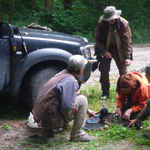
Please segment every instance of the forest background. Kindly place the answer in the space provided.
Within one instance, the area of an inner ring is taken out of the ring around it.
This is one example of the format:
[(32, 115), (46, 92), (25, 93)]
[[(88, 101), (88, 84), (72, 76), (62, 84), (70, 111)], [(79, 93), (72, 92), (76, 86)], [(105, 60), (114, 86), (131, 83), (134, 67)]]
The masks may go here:
[(50, 28), (54, 31), (70, 34), (73, 34), (86, 37), (90, 42), (94, 42), (94, 35), (95, 29), (99, 19), (103, 15), (103, 11), (106, 6), (115, 6), (117, 10), (122, 10), (122, 17), (129, 21), (130, 29), (131, 27), (133, 43), (149, 43), (150, 31), (150, 0), (0, 0), (0, 20), (4, 22), (13, 24), (15, 26), (24, 27), (29, 25), (34, 22), (35, 22), (42, 26), (46, 26)]

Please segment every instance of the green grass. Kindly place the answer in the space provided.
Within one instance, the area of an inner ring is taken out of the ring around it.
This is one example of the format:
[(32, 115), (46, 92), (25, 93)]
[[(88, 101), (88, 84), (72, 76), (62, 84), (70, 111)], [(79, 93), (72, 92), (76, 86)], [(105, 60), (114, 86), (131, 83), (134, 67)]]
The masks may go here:
[[(96, 136), (96, 140), (95, 141), (87, 142), (72, 142), (68, 141), (68, 137), (69, 137), (71, 131), (72, 125), (70, 125), (68, 129), (63, 131), (54, 138), (49, 138), (45, 135), (43, 134), (39, 137), (34, 139), (33, 137), (32, 141), (27, 141), (22, 139), (19, 141), (17, 146), (19, 146), (24, 147), (21, 145), (25, 145), (24, 148), (19, 149), (26, 150), (34, 149), (39, 150), (58, 150), (56, 149), (65, 150), (78, 150), (82, 149), (87, 150), (97, 150), (104, 149), (108, 150), (117, 149), (121, 150), (121, 147), (125, 147), (131, 145), (130, 149), (134, 149), (138, 150), (143, 149), (150, 149), (150, 139), (145, 138), (143, 135), (144, 132), (150, 133), (149, 128), (150, 130), (150, 119), (149, 119), (145, 121), (143, 126), (143, 130), (137, 130), (133, 128), (126, 128), (121, 125), (114, 124), (110, 124), (108, 128), (105, 127), (98, 130), (87, 132), (91, 135)], [(111, 93), (109, 98), (107, 100), (103, 101), (98, 98), (102, 94), (101, 91), (99, 83), (97, 83), (93, 86), (87, 86), (86, 90), (81, 90), (81, 94), (84, 94), (88, 99), (88, 107), (96, 112), (97, 112), (102, 108), (107, 108), (109, 112), (115, 112), (117, 100), (116, 86), (112, 81), (110, 89)]]
[(12, 130), (12, 126), (11, 128), (8, 124), (3, 124), (3, 131), (10, 130)]
[(108, 99), (104, 101), (100, 100), (100, 98), (99, 98), (102, 94), (102, 92), (100, 88), (100, 85), (101, 84), (97, 83), (93, 86), (89, 85), (85, 90), (81, 91), (81, 95), (82, 94), (86, 96), (88, 100), (88, 107), (96, 112), (98, 112), (101, 108), (105, 107), (107, 108), (109, 112), (114, 112), (116, 108), (117, 99), (116, 86), (116, 85), (112, 83), (111, 86), (110, 91), (110, 95)]

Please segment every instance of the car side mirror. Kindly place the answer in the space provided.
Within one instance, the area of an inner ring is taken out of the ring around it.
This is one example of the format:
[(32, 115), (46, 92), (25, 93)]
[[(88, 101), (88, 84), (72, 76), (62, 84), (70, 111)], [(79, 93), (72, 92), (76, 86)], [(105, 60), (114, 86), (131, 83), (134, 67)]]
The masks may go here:
[(11, 37), (11, 30), (9, 24), (0, 22), (0, 38), (5, 39), (7, 39)]

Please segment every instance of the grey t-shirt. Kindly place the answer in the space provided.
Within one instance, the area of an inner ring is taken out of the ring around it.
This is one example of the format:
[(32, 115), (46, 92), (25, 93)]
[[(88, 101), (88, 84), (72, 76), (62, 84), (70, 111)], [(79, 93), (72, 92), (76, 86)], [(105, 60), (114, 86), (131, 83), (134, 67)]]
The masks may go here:
[(58, 89), (60, 93), (60, 98), (61, 102), (60, 107), (60, 112), (63, 114), (65, 114), (69, 112), (73, 108), (75, 99), (76, 99), (77, 95), (77, 91), (79, 90), (79, 86), (77, 81), (74, 77), (70, 76), (66, 77), (59, 82), (56, 87), (57, 91)]

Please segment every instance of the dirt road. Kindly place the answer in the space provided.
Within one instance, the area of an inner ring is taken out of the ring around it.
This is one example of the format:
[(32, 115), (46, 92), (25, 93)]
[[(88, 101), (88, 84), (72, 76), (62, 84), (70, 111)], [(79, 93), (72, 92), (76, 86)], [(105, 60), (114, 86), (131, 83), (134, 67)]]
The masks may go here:
[[(26, 144), (16, 146), (19, 140), (24, 139), (27, 141), (31, 141), (32, 139), (32, 137), (36, 136), (33, 134), (33, 130), (29, 129), (26, 124), (26, 121), (20, 121), (22, 120), (16, 121), (16, 119), (10, 120), (7, 119), (7, 120), (3, 118), (3, 117), (0, 113), (0, 150), (3, 149), (8, 150), (6, 149), (10, 149), (15, 146), (16, 147), (12, 149), (15, 150), (25, 147), (26, 147)], [(133, 48), (133, 59), (132, 63), (128, 68), (128, 72), (139, 71), (140, 71), (140, 68), (146, 66), (149, 62), (150, 64), (150, 44), (145, 44), (147, 45), (135, 45)], [(93, 71), (90, 78), (84, 85), (83, 83), (82, 88), (84, 88), (88, 85), (90, 84), (94, 84), (99, 81), (99, 72), (97, 69), (94, 73)], [(119, 76), (118, 71), (114, 62), (115, 61), (112, 61), (111, 66), (110, 77), (117, 76)], [(8, 127), (12, 127), (12, 130), (6, 130), (6, 131), (3, 129), (8, 129)], [(37, 132), (38, 135), (38, 132), (40, 132), (35, 130), (34, 133)], [(10, 115), (12, 115), (10, 110)], [(6, 107), (5, 105), (4, 107)]]
[[(150, 63), (150, 44), (145, 44), (143, 45), (137, 45), (133, 46), (133, 61), (131, 61), (131, 64), (128, 68), (128, 73), (133, 72), (140, 72), (140, 68), (144, 67), (148, 64)], [(87, 85), (91, 84), (90, 85), (94, 84), (99, 81), (100, 74), (98, 70), (97, 68), (97, 70), (91, 73), (91, 76), (88, 81), (84, 84), (82, 86), (83, 90)], [(111, 63), (110, 78), (114, 77), (119, 76), (118, 70), (114, 61), (113, 59)]]

